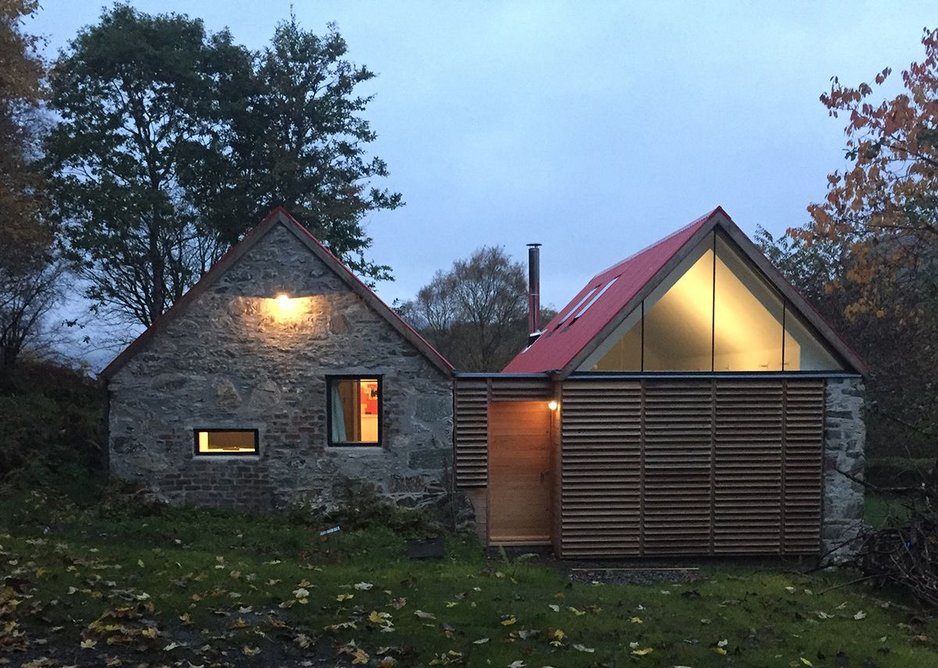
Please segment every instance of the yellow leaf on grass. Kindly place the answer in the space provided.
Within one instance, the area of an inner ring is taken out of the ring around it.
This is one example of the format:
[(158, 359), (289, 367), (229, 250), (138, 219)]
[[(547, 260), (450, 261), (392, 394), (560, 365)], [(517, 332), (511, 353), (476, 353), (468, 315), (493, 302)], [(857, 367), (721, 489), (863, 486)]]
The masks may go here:
[(806, 666), (811, 667), (813, 666), (813, 663), (809, 660), (804, 657), (799, 657), (802, 664)]
[(390, 620), (391, 616), (389, 613), (376, 611), (372, 611), (369, 615), (368, 619), (371, 623), (378, 624), (390, 624)]
[(368, 654), (363, 650), (361, 648), (357, 648), (352, 654), (352, 663), (358, 665), (363, 665), (368, 663), (370, 658)]
[(629, 619), (630, 623), (637, 624), (643, 624), (643, 620), (639, 617), (638, 616), (634, 616)]
[(82, 649), (91, 649), (95, 647), (98, 642), (92, 639), (87, 639), (81, 641), (80, 645)]
[(653, 648), (647, 647), (649, 648), (636, 649), (631, 652), (632, 655), (639, 656), (645, 656), (653, 652)]
[(723, 647), (721, 647), (716, 646), (711, 648), (713, 652), (714, 652), (719, 655), (724, 656), (728, 653), (727, 652)]
[(504, 626), (514, 625), (517, 621), (516, 617), (512, 615), (506, 615), (508, 616), (503, 616), (500, 623)]
[(336, 599), (338, 602), (342, 602), (353, 599), (354, 598), (354, 594), (347, 593), (337, 594)]

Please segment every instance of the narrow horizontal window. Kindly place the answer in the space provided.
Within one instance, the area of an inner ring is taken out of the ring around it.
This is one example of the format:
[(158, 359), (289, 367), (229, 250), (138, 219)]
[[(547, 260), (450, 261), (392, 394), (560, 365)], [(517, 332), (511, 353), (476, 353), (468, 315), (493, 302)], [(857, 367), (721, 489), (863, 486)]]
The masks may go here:
[(245, 455), (258, 454), (258, 431), (254, 429), (238, 429), (234, 430), (195, 430), (195, 455)]
[(329, 420), (329, 446), (379, 446), (381, 442), (381, 416), (382, 404), (381, 379), (376, 377), (332, 377), (327, 379), (328, 412)]

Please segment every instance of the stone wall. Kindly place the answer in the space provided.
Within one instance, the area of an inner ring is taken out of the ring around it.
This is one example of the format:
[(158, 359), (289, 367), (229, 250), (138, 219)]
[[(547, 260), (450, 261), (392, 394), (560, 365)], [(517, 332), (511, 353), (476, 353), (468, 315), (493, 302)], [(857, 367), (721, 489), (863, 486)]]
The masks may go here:
[(825, 438), (823, 472), (822, 556), (830, 553), (828, 560), (841, 561), (850, 554), (851, 545), (840, 547), (856, 534), (863, 522), (864, 495), (863, 486), (842, 474), (844, 472), (858, 479), (863, 478), (865, 464), (864, 453), (865, 438), (864, 407), (864, 388), (861, 378), (829, 379), (826, 384)]
[[(145, 484), (171, 503), (239, 507), (266, 510), (303, 502), (326, 507), (334, 505), (337, 489), (349, 480), (370, 483), (399, 504), (418, 504), (445, 494), (450, 485), (452, 442), (452, 379), (437, 368), (355, 293), (290, 231), (278, 224), (154, 337), (109, 380), (110, 465), (113, 476)], [(329, 447), (327, 443), (326, 376), (344, 374), (382, 376), (382, 446)], [(250, 428), (259, 430), (259, 455), (198, 457), (194, 453), (194, 429)], [(289, 319), (277, 314), (273, 297), (282, 291), (295, 298)]]

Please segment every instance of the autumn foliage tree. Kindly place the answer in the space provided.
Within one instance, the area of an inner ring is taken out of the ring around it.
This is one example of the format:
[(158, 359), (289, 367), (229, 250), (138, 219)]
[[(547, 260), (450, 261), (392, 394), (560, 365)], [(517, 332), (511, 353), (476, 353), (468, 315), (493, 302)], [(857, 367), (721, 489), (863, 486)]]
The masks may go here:
[(810, 224), (788, 230), (788, 240), (763, 239), (763, 244), (789, 277), (841, 326), (871, 364), (870, 393), (872, 401), (871, 443), (880, 454), (904, 455), (912, 442), (924, 448), (938, 437), (938, 279), (938, 30), (925, 32), (922, 41), (926, 56), (901, 73), (902, 92), (877, 99), (892, 71), (888, 68), (877, 73), (872, 82), (848, 87), (834, 77), (830, 91), (820, 97), (832, 117), (846, 119), (845, 169), (829, 175), (827, 198), (809, 206)]
[(36, 166), (40, 136), (44, 125), (40, 109), (44, 66), (36, 51), (37, 39), (23, 31), (22, 20), (37, 9), (38, 3), (31, 0), (0, 0), (0, 387), (9, 379), (16, 360), (26, 345), (37, 336), (41, 319), (56, 297), (59, 271), (53, 266), (51, 250), (52, 232), (42, 217), (43, 184)]

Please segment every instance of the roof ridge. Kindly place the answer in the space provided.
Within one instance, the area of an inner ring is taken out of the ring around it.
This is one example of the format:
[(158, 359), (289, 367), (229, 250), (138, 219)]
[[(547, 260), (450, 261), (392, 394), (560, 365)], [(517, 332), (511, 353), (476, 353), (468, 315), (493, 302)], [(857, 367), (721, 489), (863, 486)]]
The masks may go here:
[(687, 231), (695, 226), (703, 223), (719, 212), (723, 211), (722, 206), (717, 207), (664, 237), (637, 251), (599, 272), (592, 277), (589, 282), (591, 282), (599, 277), (611, 272), (620, 266), (649, 251), (669, 241), (674, 237)]

